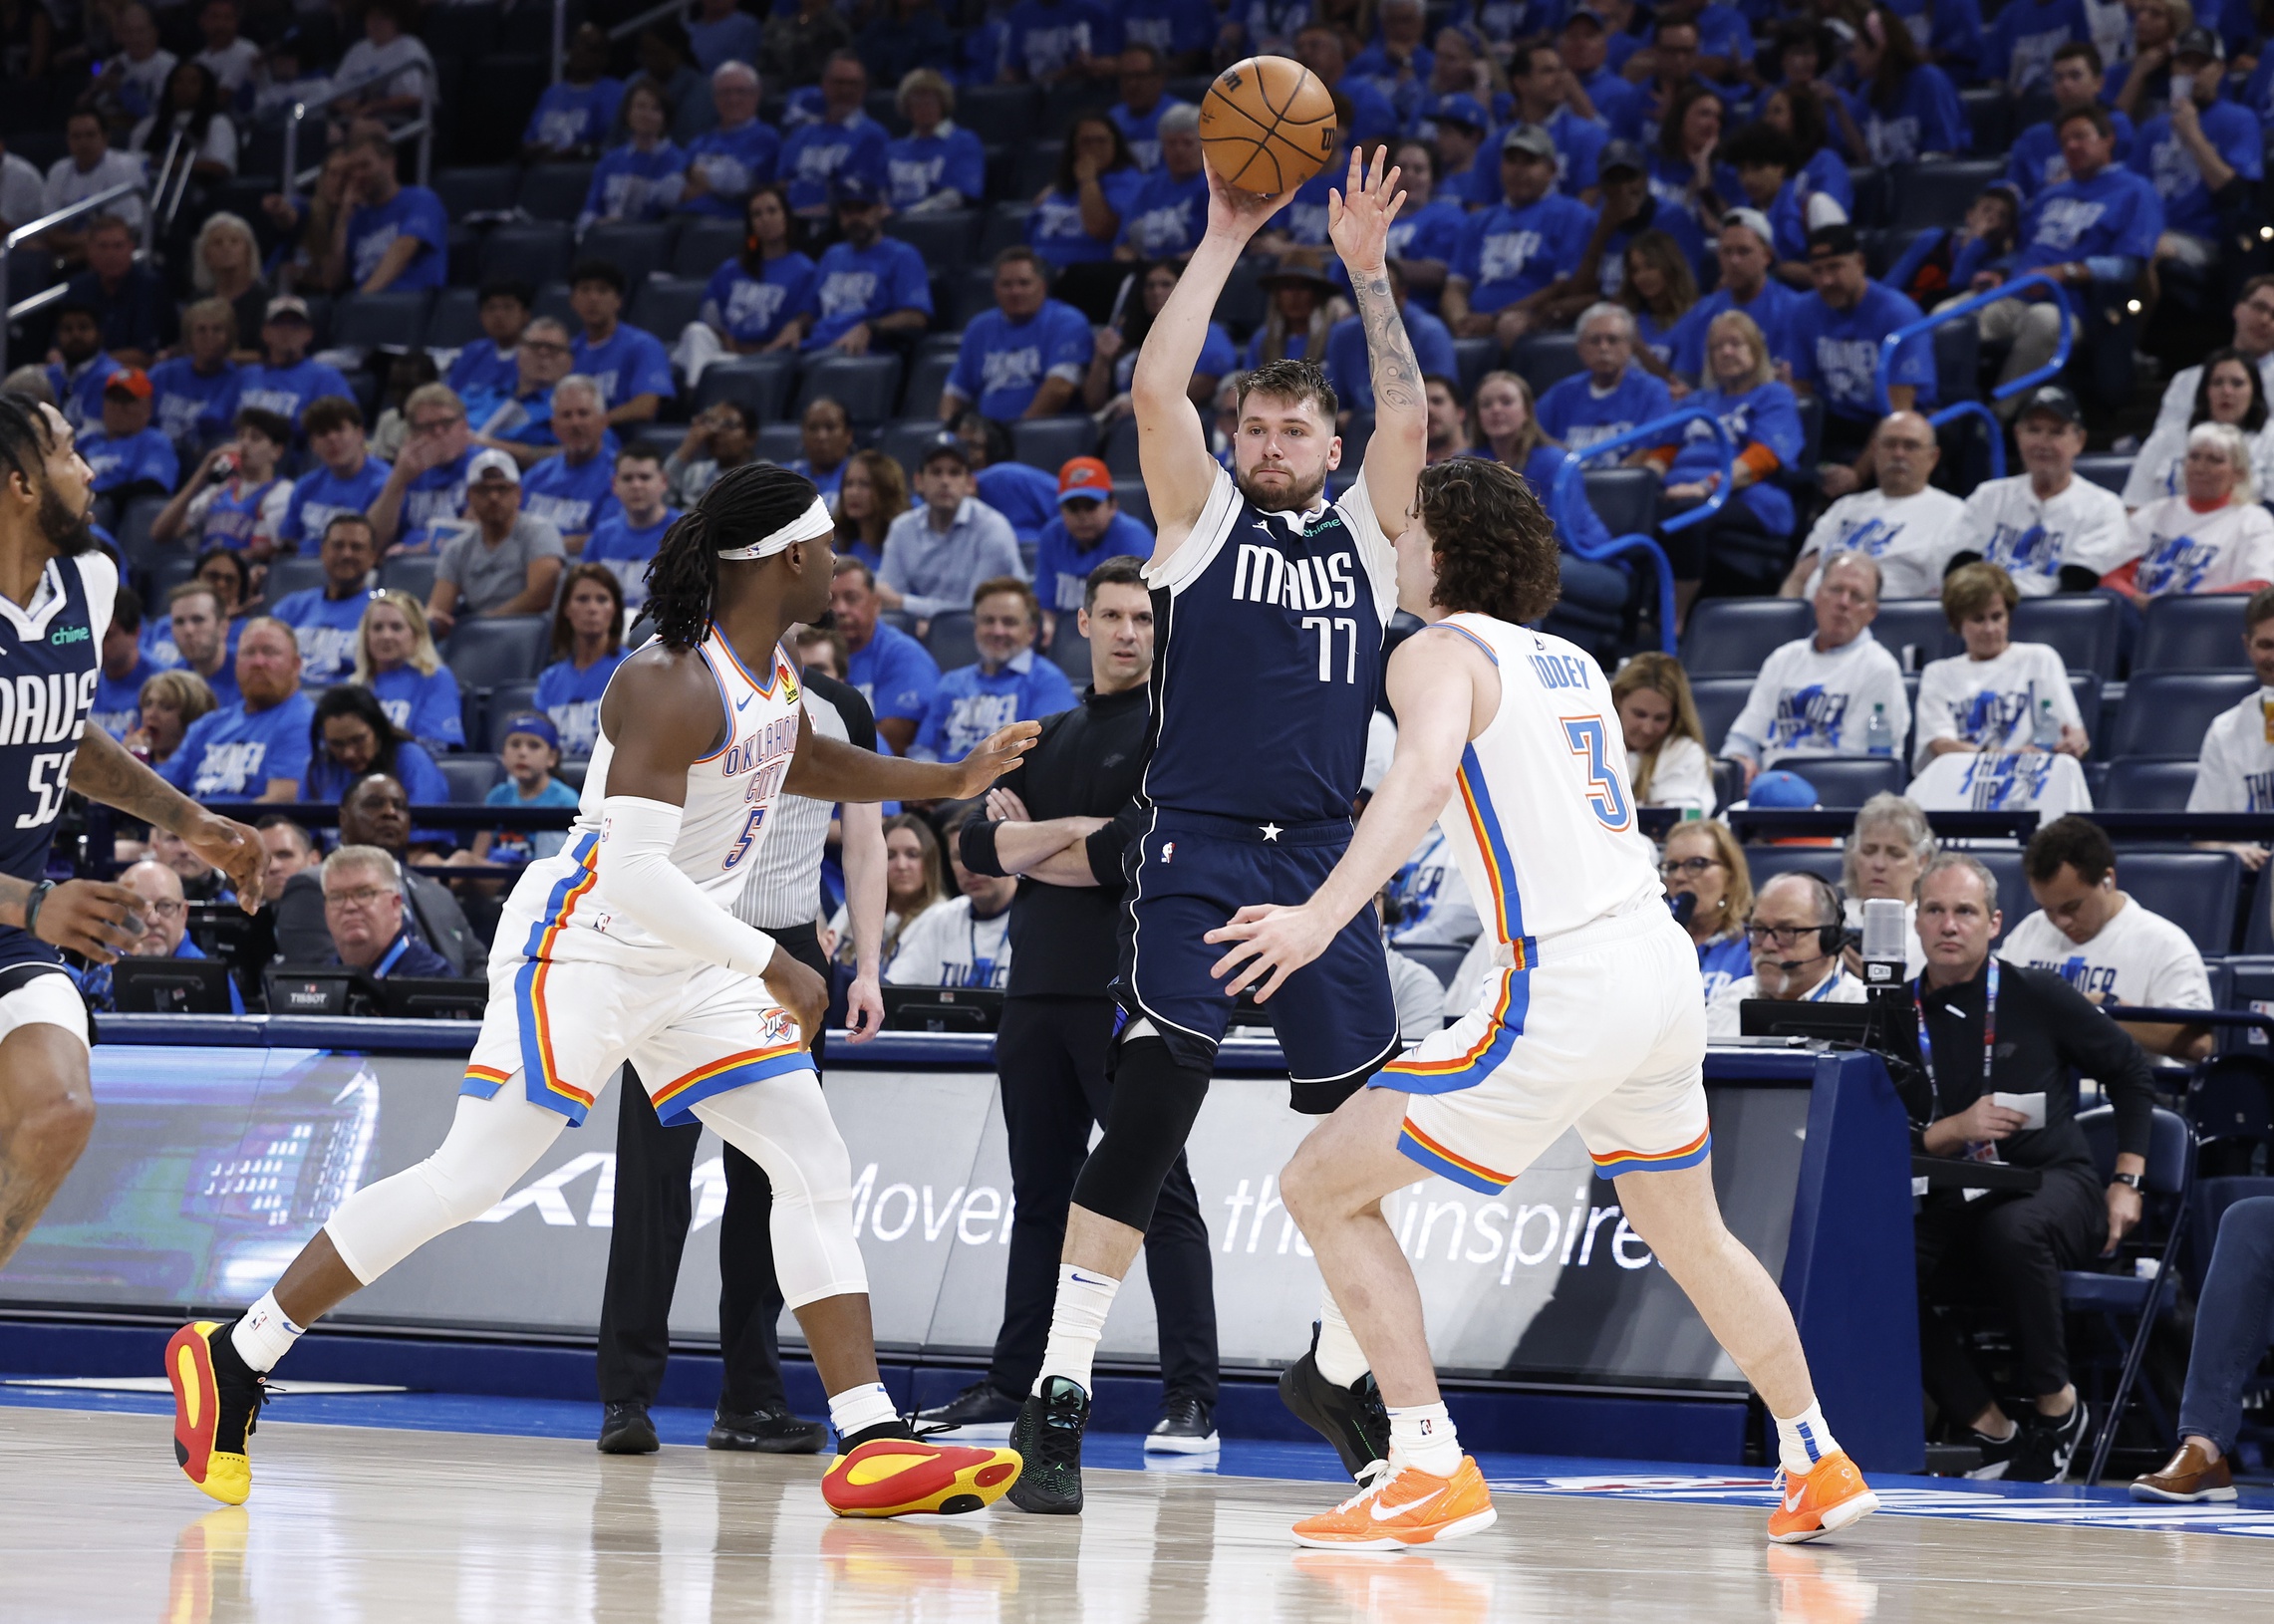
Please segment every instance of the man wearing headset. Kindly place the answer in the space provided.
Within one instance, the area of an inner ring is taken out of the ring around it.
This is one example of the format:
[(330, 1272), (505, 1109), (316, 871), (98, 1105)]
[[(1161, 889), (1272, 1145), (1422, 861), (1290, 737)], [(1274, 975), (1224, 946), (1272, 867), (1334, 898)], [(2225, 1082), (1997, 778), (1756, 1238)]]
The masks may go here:
[(1847, 936), (1839, 892), (1814, 872), (1796, 871), (1774, 876), (1759, 892), (1745, 931), (1754, 973), (1729, 982), (1710, 1000), (1707, 1010), (1708, 1040), (1740, 1036), (1740, 1005), (1747, 999), (1856, 1003), (1865, 1001), (1864, 984), (1842, 967), (1840, 954)]

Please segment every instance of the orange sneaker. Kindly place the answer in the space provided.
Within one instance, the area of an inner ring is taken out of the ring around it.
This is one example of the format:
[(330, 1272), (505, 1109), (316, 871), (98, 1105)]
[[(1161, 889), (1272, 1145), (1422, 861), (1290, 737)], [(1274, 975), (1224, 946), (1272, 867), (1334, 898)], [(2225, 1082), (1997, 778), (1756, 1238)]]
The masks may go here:
[(1780, 1468), (1775, 1482), (1780, 1501), (1769, 1517), (1769, 1538), (1780, 1544), (1804, 1542), (1848, 1526), (1880, 1507), (1877, 1496), (1869, 1489), (1856, 1466), (1842, 1452), (1836, 1452), (1821, 1459), (1813, 1471), (1796, 1480)]
[(1452, 1478), (1437, 1477), (1411, 1467), (1393, 1468), (1385, 1464), (1367, 1486), (1333, 1509), (1294, 1524), (1292, 1531), (1296, 1543), (1308, 1547), (1349, 1550), (1394, 1550), (1446, 1541), (1482, 1530), (1497, 1519), (1488, 1489), (1472, 1457), (1464, 1456)]

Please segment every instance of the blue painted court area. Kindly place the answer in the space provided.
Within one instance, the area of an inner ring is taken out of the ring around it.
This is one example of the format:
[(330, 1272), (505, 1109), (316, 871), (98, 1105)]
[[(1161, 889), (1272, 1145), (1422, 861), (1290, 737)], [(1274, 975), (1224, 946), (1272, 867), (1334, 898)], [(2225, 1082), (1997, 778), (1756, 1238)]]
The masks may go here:
[[(2274, 1498), (2248, 1488), (2237, 1505), (2165, 1506), (2134, 1503), (2122, 1489), (1976, 1483), (1964, 1479), (1876, 1478), (1884, 1514), (2006, 1523), (2195, 1532), (2274, 1539)], [(590, 1440), (598, 1429), (598, 1406), (578, 1401), (427, 1393), (293, 1393), (284, 1381), (262, 1419), (271, 1424), (295, 1423)], [(1768, 1471), (1719, 1469), (1691, 1464), (1480, 1453), (1477, 1461), (1497, 1492), (1740, 1506), (1766, 1510), (1773, 1494)], [(1324, 1444), (1229, 1439), (1216, 1457), (1146, 1457), (1139, 1434), (1093, 1434), (1085, 1443), (1085, 1464), (1098, 1468), (1181, 1472), (1327, 1483), (1344, 1481), (1338, 1461)], [(0, 1406), (170, 1415), (170, 1400), (160, 1393), (0, 1386)], [(701, 1447), (711, 1418), (708, 1410), (663, 1406), (650, 1411), (661, 1439), (669, 1446)]]

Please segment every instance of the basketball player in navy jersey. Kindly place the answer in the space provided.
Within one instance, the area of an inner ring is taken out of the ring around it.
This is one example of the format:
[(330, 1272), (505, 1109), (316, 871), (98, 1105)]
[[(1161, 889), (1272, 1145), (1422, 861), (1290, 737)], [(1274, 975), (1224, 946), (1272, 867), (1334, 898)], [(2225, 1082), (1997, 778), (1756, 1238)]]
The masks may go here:
[[(1143, 473), (1159, 529), (1148, 571), (1157, 628), (1150, 758), (1140, 795), (1148, 822), (1128, 850), (1111, 1114), (1075, 1185), (1049, 1336), (1039, 1374), (1011, 1435), (1025, 1468), (1009, 1498), (1029, 1512), (1081, 1510), (1080, 1452), (1096, 1345), (1114, 1294), (1139, 1249), (1165, 1175), (1196, 1120), (1232, 1006), (1204, 936), (1244, 904), (1305, 901), (1345, 849), (1378, 687), (1384, 625), (1396, 606), (1394, 535), (1408, 523), (1425, 454), (1426, 408), (1421, 372), (1389, 288), (1386, 236), (1403, 200), (1398, 170), (1354, 157), (1328, 208), (1330, 237), (1350, 275), (1368, 347), (1377, 420), (1359, 477), (1331, 504), (1324, 483), (1340, 463), (1335, 395), (1314, 362), (1274, 362), (1249, 374), (1238, 407), (1234, 474), (1214, 460), (1188, 392), (1217, 298), (1250, 239), (1289, 198), (1240, 193), (1211, 169), (1208, 228), (1140, 353), (1133, 389)], [(1379, 933), (1369, 922), (1347, 928), (1270, 1003), (1298, 1111), (1328, 1114), (1397, 1050), (1398, 1026)]]
[(228, 877), (248, 913), (260, 905), (265, 854), (253, 829), (205, 812), (155, 775), (100, 727), (88, 725), (119, 574), (92, 531), (93, 474), (76, 449), (74, 429), (55, 407), (0, 394), (0, 1268), (5, 1266), (77, 1160), (93, 1126), (88, 1019), (83, 1001), (54, 950), (63, 947), (106, 964), (116, 962), (141, 934), (137, 894), (113, 883), (47, 879), (53, 832), (69, 789), (177, 834)]

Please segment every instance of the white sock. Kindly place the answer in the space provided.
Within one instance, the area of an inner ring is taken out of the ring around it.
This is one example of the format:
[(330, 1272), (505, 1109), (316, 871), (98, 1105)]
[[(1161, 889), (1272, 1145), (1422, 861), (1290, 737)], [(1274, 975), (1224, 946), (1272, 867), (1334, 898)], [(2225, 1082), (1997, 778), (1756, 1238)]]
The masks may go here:
[(1449, 1478), (1458, 1470), (1462, 1456), (1457, 1431), (1443, 1402), (1429, 1405), (1387, 1409), (1391, 1427), (1390, 1461), (1394, 1468), (1412, 1467), (1436, 1477)]
[(274, 1293), (266, 1293), (242, 1315), (232, 1330), (231, 1342), (250, 1369), (263, 1373), (270, 1371), (304, 1333), (304, 1328), (292, 1322), (278, 1304)]
[(1331, 1292), (1322, 1288), (1319, 1310), (1319, 1329), (1314, 1359), (1321, 1376), (1338, 1387), (1347, 1388), (1366, 1374), (1369, 1364)]
[(1075, 1382), (1087, 1393), (1091, 1390), (1093, 1356), (1120, 1282), (1095, 1270), (1061, 1263), (1050, 1328), (1040, 1368), (1030, 1392), (1039, 1397), (1049, 1377), (1060, 1376)]
[(828, 1400), (831, 1424), (840, 1439), (897, 1418), (898, 1412), (882, 1383), (871, 1383), (851, 1388), (831, 1396)]
[(1779, 1443), (1780, 1463), (1787, 1474), (1797, 1477), (1810, 1474), (1821, 1459), (1839, 1452), (1839, 1446), (1833, 1437), (1818, 1405), (1814, 1404), (1796, 1418), (1776, 1420)]

